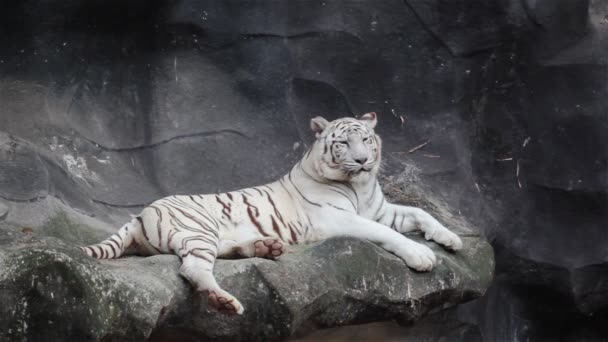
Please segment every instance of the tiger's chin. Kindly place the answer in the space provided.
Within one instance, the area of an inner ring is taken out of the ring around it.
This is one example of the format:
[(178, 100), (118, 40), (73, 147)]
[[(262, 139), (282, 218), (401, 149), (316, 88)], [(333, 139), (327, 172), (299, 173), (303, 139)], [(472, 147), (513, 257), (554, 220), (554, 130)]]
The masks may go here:
[(363, 169), (363, 168), (351, 174), (349, 178), (349, 182), (354, 183), (364, 183), (372, 179), (375, 179), (375, 173), (373, 173), (373, 169)]

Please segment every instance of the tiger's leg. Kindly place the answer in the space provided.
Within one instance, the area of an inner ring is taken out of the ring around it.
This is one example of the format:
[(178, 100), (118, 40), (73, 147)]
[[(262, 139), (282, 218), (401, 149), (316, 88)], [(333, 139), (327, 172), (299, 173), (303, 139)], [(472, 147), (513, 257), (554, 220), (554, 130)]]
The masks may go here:
[(461, 249), (463, 245), (461, 240), (456, 234), (449, 230), (431, 215), (422, 209), (418, 208), (386, 203), (386, 210), (382, 213), (382, 217), (377, 221), (392, 228), (401, 233), (413, 231), (418, 229), (424, 232), (426, 240), (432, 240), (453, 250), (457, 250)]
[(280, 256), (286, 252), (286, 246), (280, 239), (268, 237), (264, 238), (260, 237), (243, 241), (225, 240), (220, 240), (219, 253), (219, 257), (226, 258), (232, 258), (236, 257), (249, 258), (256, 257), (272, 259)]
[(191, 233), (174, 239), (175, 245), (179, 246), (176, 250), (182, 259), (182, 265), (180, 268), (180, 274), (190, 282), (195, 290), (207, 294), (209, 305), (221, 312), (229, 314), (242, 314), (244, 309), (240, 302), (233, 296), (218, 285), (213, 273), (213, 268), (217, 253), (217, 237), (212, 234), (204, 235), (206, 234), (196, 235)]
[(428, 247), (412, 240), (385, 225), (352, 213), (340, 210), (329, 208), (325, 208), (320, 214), (316, 216), (313, 222), (315, 229), (321, 234), (317, 238), (324, 239), (337, 236), (349, 236), (368, 240), (379, 245), (381, 247), (403, 259), (408, 266), (419, 271), (430, 271), (436, 263), (436, 257), (433, 251)]

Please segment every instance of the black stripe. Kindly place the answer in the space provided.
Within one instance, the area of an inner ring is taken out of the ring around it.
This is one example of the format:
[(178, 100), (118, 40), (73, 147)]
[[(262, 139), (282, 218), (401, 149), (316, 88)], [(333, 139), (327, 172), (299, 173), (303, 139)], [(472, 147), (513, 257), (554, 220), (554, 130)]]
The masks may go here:
[[(179, 228), (182, 228), (188, 231), (194, 232), (197, 233), (204, 233), (205, 231), (195, 227), (188, 226), (175, 215), (172, 210), (168, 208), (167, 210), (169, 214), (171, 217), (171, 222), (174, 227), (174, 229), (179, 231)], [(176, 210), (180, 210), (178, 209), (176, 208)]]
[[(279, 183), (283, 188), (285, 192), (289, 196), (292, 201), (296, 201), (295, 200), (288, 189), (286, 187), (283, 183), (284, 182), (282, 178), (280, 180), (279, 178)], [(284, 175), (283, 179), (285, 177)]]
[[(195, 201), (192, 202), (197, 206), (195, 207), (184, 201), (182, 201), (183, 205), (184, 206), (188, 208), (188, 207), (195, 211), (201, 215), (202, 215), (215, 225), (215, 226), (218, 230), (220, 226), (221, 225), (214, 214), (209, 213), (209, 212), (205, 206), (202, 203)], [(196, 208), (200, 208), (200, 210), (198, 209)]]
[(144, 237), (148, 243), (148, 245), (152, 247), (153, 249), (159, 253), (161, 253), (161, 252), (158, 248), (153, 245), (152, 244), (147, 235), (145, 226), (144, 225), (143, 220), (140, 216), (136, 216), (137, 220), (139, 221), (142, 228), (141, 230), (144, 236)]
[(177, 207), (174, 208), (179, 211), (182, 215), (198, 224), (201, 228), (205, 229), (207, 232), (211, 232), (215, 237), (219, 239), (219, 234), (217, 231), (217, 226), (216, 229), (213, 229), (197, 218), (181, 209)]
[(310, 178), (316, 182), (322, 185), (329, 185), (331, 184), (321, 182), (316, 179), (311, 175), (302, 167), (301, 162), (297, 162), (299, 163), (295, 166), (299, 167), (302, 172)]
[(358, 195), (356, 191), (352, 185), (353, 184), (347, 183), (340, 183), (342, 184), (349, 188), (353, 193), (355, 196), (356, 202), (359, 203)]
[(227, 216), (228, 219), (231, 220), (231, 216), (230, 214), (231, 210), (231, 206), (229, 204), (225, 203), (220, 199), (219, 195), (215, 195), (216, 201), (222, 205), (223, 209), (222, 208), (222, 213)]
[(293, 182), (291, 178), (291, 170), (288, 174), (288, 178), (290, 182), (292, 185), (303, 199), (309, 203), (316, 206), (321, 207), (321, 205), (317, 203), (311, 201), (303, 195), (299, 189)]
[(266, 194), (269, 202), (272, 206), (274, 210), (275, 215), (277, 216), (283, 225), (283, 226), (287, 226), (286, 225), (280, 212), (277, 208), (269, 193), (266, 190), (265, 192)]
[[(179, 231), (180, 228), (199, 234), (204, 234), (208, 235), (210, 230), (213, 232), (214, 231), (206, 226), (201, 226), (199, 221), (199, 228), (187, 225), (182, 221), (177, 216), (172, 210), (172, 208), (181, 212), (183, 211), (180, 208), (172, 207), (166, 209), (171, 217), (171, 218), (174, 229)], [(217, 239), (217, 235), (213, 234), (210, 235)], [(177, 221), (177, 225), (175, 224)]]
[[(162, 212), (160, 209), (153, 205), (149, 205), (148, 207), (154, 209), (158, 217), (157, 223), (156, 226), (158, 237), (158, 246), (162, 248), (162, 239), (161, 228), (162, 216)], [(143, 228), (144, 227), (143, 220), (139, 219), (142, 226), (144, 232), (145, 232), (145, 228)], [(145, 234), (147, 240), (151, 243), (147, 236), (147, 233), (143, 233)]]
[(283, 238), (277, 223), (274, 217), (275, 216), (270, 215), (272, 223), (273, 230), (275, 231), (280, 239), (283, 240)]
[[(193, 199), (189, 202), (179, 199), (175, 198), (174, 200), (170, 202), (173, 206), (173, 207), (180, 206), (187, 210), (189, 209), (202, 216), (214, 225), (219, 227), (219, 222), (215, 218), (215, 216), (209, 213), (204, 205), (198, 202)], [(193, 203), (196, 207), (192, 205)]]
[(332, 158), (332, 162), (333, 164), (337, 164), (337, 162), (335, 156), (334, 150), (334, 146), (336, 142), (335, 141), (331, 143), (330, 148), (330, 153)]
[(207, 238), (199, 236), (189, 236), (191, 237), (186, 237), (181, 240), (181, 249), (187, 249), (187, 245), (189, 242), (196, 241), (201, 241), (205, 243), (209, 243), (217, 247), (217, 242), (210, 241)]
[[(119, 235), (115, 234), (111, 236), (110, 239), (116, 243), (118, 248), (121, 250), (123, 249), (124, 243), (122, 239)], [(118, 240), (118, 241), (114, 239), (117, 238)]]
[(372, 190), (372, 196), (366, 202), (367, 206), (368, 205), (372, 204), (369, 202), (373, 202), (373, 199), (375, 199), (376, 190), (378, 182), (379, 181), (375, 181), (374, 184), (374, 186)]
[(302, 167), (300, 163), (298, 163), (298, 165), (302, 172), (305, 174), (315, 182), (324, 186), (330, 186), (335, 188), (339, 190), (332, 189), (328, 189), (330, 190), (338, 193), (346, 198), (350, 202), (353, 207), (354, 210), (357, 211), (357, 206), (353, 201), (341, 188), (336, 185), (329, 183), (324, 183), (319, 181), (312, 176)]
[(175, 229), (168, 233), (168, 239), (167, 244), (168, 250), (175, 254), (175, 250), (174, 252), (172, 245), (171, 247), (172, 238), (177, 234), (177, 229), (176, 231)]
[(401, 219), (401, 223), (395, 226), (395, 230), (399, 230), (399, 228), (403, 226), (403, 223), (405, 219), (405, 217), (406, 216), (402, 215), (397, 216)]
[(93, 248), (91, 247), (84, 247), (88, 249), (86, 250), (89, 250), (91, 255), (95, 258), (98, 258), (97, 254)]
[(188, 251), (184, 254), (180, 255), (181, 258), (186, 258), (184, 257), (191, 256), (196, 257), (207, 261), (212, 264), (214, 263), (214, 258), (209, 259), (209, 258), (201, 254), (195, 253), (193, 253), (197, 251), (202, 249), (193, 249)]
[(304, 157), (304, 159), (308, 158), (312, 150), (313, 146), (311, 146), (307, 151)]
[(290, 223), (289, 222), (288, 227), (289, 228), (291, 235), (292, 241), (293, 243), (297, 243), (298, 242), (297, 235), (294, 231), (294, 228), (297, 232), (297, 227), (292, 227), (292, 224)]
[(334, 208), (342, 211), (347, 211), (347, 212), (349, 211), (345, 209), (334, 205), (330, 203), (325, 203), (328, 205)]
[(105, 259), (105, 254), (103, 248), (102, 249), (99, 245), (95, 245), (91, 247), (96, 248), (100, 249), (99, 250), (99, 254), (101, 259)]
[(333, 191), (344, 197), (350, 202), (353, 207), (354, 210), (357, 211), (357, 207), (356, 206), (352, 200), (352, 199), (347, 196), (345, 192), (334, 189), (329, 189), (327, 190)]
[[(387, 201), (382, 200), (379, 206), (376, 211), (372, 217), (375, 220), (380, 210), (381, 209), (385, 206), (385, 202)], [(378, 221), (379, 223), (384, 215), (384, 211), (383, 213), (379, 218), (378, 216), (377, 223)]]
[[(254, 206), (250, 203), (248, 202), (246, 197), (242, 193), (243, 203), (248, 206), (247, 207), (247, 212), (251, 222), (255, 225), (259, 232), (264, 236), (271, 236), (267, 233), (266, 233), (262, 227), (261, 223), (254, 218), (259, 216), (259, 212), (258, 208)], [(257, 212), (253, 213), (252, 207)]]
[(304, 233), (303, 233), (304, 235), (308, 234), (309, 228), (313, 226), (312, 225), (310, 218), (306, 212), (304, 212), (304, 216), (305, 216), (308, 222), (308, 225), (303, 225), (305, 229)]
[(192, 236), (188, 237), (182, 238), (181, 242), (182, 246), (182, 250), (186, 248), (186, 244), (191, 241), (200, 241), (213, 245), (217, 250), (218, 244), (218, 243), (217, 239), (211, 239), (204, 236)]
[(113, 255), (114, 253), (113, 257), (118, 256), (118, 254), (114, 246), (115, 245), (113, 245), (108, 241), (113, 241), (111, 240), (107, 240), (101, 243), (108, 246), (112, 249)]
[(198, 205), (198, 208), (191, 205), (183, 201), (179, 200), (174, 200), (176, 201), (171, 201), (171, 203), (175, 209), (179, 210), (183, 215), (199, 224), (202, 228), (208, 226), (199, 220), (195, 219), (193, 220), (194, 216), (185, 213), (180, 207), (187, 210), (192, 210), (203, 218), (207, 220), (210, 224), (209, 226), (215, 226), (216, 229), (219, 229), (219, 222), (215, 220), (215, 217), (198, 209), (199, 208), (206, 211), (206, 208), (199, 203), (195, 201), (194, 204)]
[(145, 228), (143, 221), (143, 219), (140, 216), (136, 217), (138, 221), (139, 221), (142, 228), (142, 232), (144, 236), (145, 239), (149, 241)]

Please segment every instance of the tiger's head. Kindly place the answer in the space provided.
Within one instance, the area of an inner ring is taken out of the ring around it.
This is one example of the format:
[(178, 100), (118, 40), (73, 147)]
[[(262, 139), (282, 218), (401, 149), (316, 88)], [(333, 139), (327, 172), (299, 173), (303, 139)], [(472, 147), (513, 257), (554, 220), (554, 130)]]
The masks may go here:
[(318, 174), (324, 178), (335, 181), (348, 181), (353, 182), (366, 180), (375, 177), (380, 166), (381, 152), (381, 139), (375, 134), (374, 129), (377, 123), (377, 114), (372, 112), (363, 115), (359, 119), (353, 118), (342, 118), (330, 122), (321, 117), (316, 117), (311, 120), (311, 127), (317, 138), (312, 148), (314, 155), (314, 167)]

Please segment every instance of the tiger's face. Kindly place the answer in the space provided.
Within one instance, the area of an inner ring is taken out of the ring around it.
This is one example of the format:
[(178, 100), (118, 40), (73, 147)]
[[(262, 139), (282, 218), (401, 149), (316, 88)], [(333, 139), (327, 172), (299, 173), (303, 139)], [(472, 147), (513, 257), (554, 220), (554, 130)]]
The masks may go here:
[(311, 119), (311, 128), (316, 134), (317, 139), (313, 148), (316, 156), (315, 165), (316, 171), (324, 178), (336, 181), (351, 181), (364, 180), (375, 176), (380, 166), (381, 141), (374, 131), (377, 121), (376, 113), (366, 113), (360, 119), (350, 118), (343, 118), (329, 122), (321, 117)]

